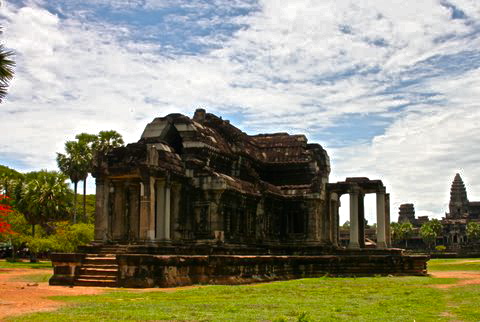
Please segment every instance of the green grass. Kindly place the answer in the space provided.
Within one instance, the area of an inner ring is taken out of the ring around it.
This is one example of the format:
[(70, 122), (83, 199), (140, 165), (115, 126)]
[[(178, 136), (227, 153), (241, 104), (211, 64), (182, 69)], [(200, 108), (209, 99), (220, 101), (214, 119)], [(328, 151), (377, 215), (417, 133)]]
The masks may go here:
[[(66, 320), (85, 321), (131, 321), (146, 320), (215, 321), (407, 321), (480, 321), (480, 307), (477, 302), (480, 297), (480, 285), (455, 286), (441, 289), (432, 286), (439, 284), (454, 284), (457, 279), (443, 279), (428, 277), (379, 277), (357, 278), (325, 278), (306, 279), (242, 286), (205, 286), (172, 292), (138, 292), (118, 289), (101, 295), (53, 297), (55, 299), (68, 302), (70, 305), (53, 312), (42, 312), (12, 318), (11, 321), (62, 321)], [(429, 262), (430, 271), (453, 270), (466, 270), (464, 266), (468, 266), (472, 270), (475, 265), (461, 262), (466, 260), (444, 260), (436, 259)]]
[(48, 282), (48, 281), (52, 275), (51, 273), (45, 273), (43, 274), (37, 274), (18, 276), (10, 279), (9, 281), (22, 282), (35, 283)]
[(436, 271), (480, 271), (480, 259), (431, 259), (428, 263), (428, 270), (433, 272)]
[(86, 321), (145, 320), (242, 321), (260, 321), (280, 319), (296, 320), (303, 315), (313, 321), (344, 320), (369, 321), (374, 320), (404, 321), (409, 320), (442, 320), (441, 314), (447, 305), (447, 300), (440, 289), (425, 286), (440, 283), (453, 283), (452, 279), (435, 279), (427, 277), (373, 277), (369, 278), (322, 278), (308, 279), (242, 286), (210, 286), (168, 293), (160, 292), (140, 292), (118, 291), (96, 296), (55, 297), (77, 305), (46, 313), (38, 313), (16, 318), (15, 321), (40, 320), (44, 321), (67, 320)]
[(4, 260), (0, 260), (0, 268), (29, 268), (33, 269), (48, 268), (52, 268), (52, 265), (50, 261), (42, 261), (38, 263), (31, 263), (27, 261), (17, 262), (11, 262)]

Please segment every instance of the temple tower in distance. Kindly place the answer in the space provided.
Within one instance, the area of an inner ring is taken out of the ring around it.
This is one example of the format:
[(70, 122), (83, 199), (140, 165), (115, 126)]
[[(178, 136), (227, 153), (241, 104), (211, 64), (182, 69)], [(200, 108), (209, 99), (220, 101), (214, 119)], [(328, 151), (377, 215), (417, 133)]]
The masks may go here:
[(459, 173), (457, 173), (452, 183), (451, 187), (449, 207), (449, 214), (446, 216), (449, 218), (459, 218), (468, 216), (469, 208), (469, 203), (465, 186), (463, 181)]

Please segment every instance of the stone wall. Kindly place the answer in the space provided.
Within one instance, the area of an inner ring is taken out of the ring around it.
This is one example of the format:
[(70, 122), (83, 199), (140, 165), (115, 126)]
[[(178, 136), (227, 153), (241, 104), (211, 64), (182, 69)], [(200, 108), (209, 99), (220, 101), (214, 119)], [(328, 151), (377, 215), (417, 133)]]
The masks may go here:
[(169, 287), (198, 284), (240, 284), (323, 276), (327, 274), (335, 276), (354, 276), (393, 275), (427, 275), (426, 264), (428, 256), (415, 255), (409, 256), (402, 256), (389, 254), (377, 255), (370, 255), (362, 254), (342, 256), (335, 255), (313, 256), (271, 256), (205, 255), (193, 256), (124, 254), (116, 256), (119, 267), (118, 286), (125, 287)]

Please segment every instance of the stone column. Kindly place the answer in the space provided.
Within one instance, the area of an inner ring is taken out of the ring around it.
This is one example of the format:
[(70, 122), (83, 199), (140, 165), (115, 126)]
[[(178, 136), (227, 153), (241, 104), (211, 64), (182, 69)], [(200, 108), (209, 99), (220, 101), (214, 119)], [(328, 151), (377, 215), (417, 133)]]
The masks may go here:
[(358, 196), (358, 231), (359, 229), (358, 237), (360, 248), (365, 248), (365, 215), (364, 200), (365, 194), (361, 191)]
[[(224, 241), (224, 220), (223, 215), (219, 206), (220, 202), (223, 192), (223, 190), (210, 190), (206, 195), (206, 200), (209, 200), (209, 214), (211, 229), (213, 233), (215, 239), (219, 241)], [(242, 209), (245, 209), (244, 205)]]
[(119, 240), (124, 239), (125, 235), (125, 188), (123, 182), (116, 182), (114, 185), (114, 199), (112, 221), (112, 239)]
[(164, 216), (165, 218), (165, 180), (158, 180), (156, 184), (156, 239), (165, 239), (165, 232), (164, 227), (165, 221)]
[(171, 213), (171, 221), (170, 225), (171, 229), (170, 235), (171, 239), (179, 239), (182, 237), (179, 233), (179, 228), (180, 204), (182, 187), (181, 184), (175, 183), (177, 184), (172, 184), (171, 191), (172, 198)]
[(106, 241), (108, 234), (108, 219), (109, 197), (109, 180), (97, 178), (96, 181), (96, 195), (95, 218), (95, 230), (94, 237), (95, 241)]
[(386, 241), (387, 247), (391, 247), (391, 234), (390, 221), (391, 223), (390, 216), (390, 195), (391, 194), (387, 193), (385, 195), (385, 229)]
[(330, 235), (330, 239), (333, 245), (336, 246), (338, 245), (338, 228), (339, 224), (338, 219), (338, 196), (335, 192), (330, 195), (330, 200), (329, 211), (331, 220)]
[(166, 182), (165, 188), (164, 207), (164, 212), (163, 233), (163, 239), (168, 240), (170, 240), (170, 235), (171, 203), (171, 185), (168, 179)]
[(350, 196), (350, 239), (349, 243), (348, 248), (353, 249), (360, 249), (359, 238), (358, 210), (359, 192), (357, 189), (353, 190), (349, 192)]
[(140, 203), (139, 226), (140, 226), (139, 230), (140, 234), (139, 238), (145, 240), (153, 240), (155, 237), (155, 217), (154, 219), (155, 211), (155, 188), (154, 184), (155, 180), (153, 177), (148, 177), (147, 179), (143, 179), (140, 184)]
[(385, 205), (385, 188), (376, 193), (376, 209), (377, 229), (376, 233), (377, 237), (377, 248), (383, 249), (387, 248), (386, 237), (386, 233), (385, 226), (386, 228)]

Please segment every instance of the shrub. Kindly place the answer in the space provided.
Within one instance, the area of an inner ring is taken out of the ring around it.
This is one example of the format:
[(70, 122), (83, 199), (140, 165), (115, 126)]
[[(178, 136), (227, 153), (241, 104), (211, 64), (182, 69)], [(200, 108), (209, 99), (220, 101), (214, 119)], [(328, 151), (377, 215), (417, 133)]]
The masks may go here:
[(446, 250), (446, 246), (442, 245), (439, 245), (435, 247), (436, 251), (443, 252)]

